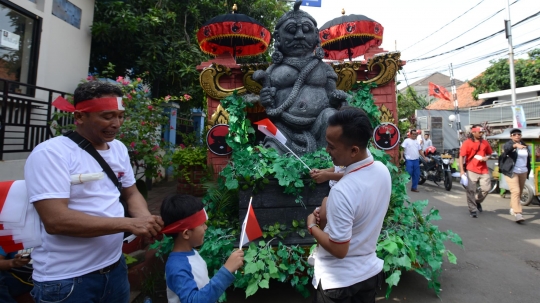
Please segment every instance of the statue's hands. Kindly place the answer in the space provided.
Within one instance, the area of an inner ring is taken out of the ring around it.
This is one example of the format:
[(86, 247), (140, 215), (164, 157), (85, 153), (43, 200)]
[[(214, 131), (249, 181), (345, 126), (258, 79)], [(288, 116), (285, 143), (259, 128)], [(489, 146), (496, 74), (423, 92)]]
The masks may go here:
[(343, 102), (346, 102), (349, 96), (347, 93), (341, 90), (337, 90), (337, 89), (330, 93), (329, 100), (330, 104), (334, 107), (337, 108), (341, 106)]
[(276, 88), (274, 87), (263, 87), (260, 91), (260, 100), (261, 104), (265, 107), (269, 107), (273, 108), (274, 104), (274, 97), (276, 93)]

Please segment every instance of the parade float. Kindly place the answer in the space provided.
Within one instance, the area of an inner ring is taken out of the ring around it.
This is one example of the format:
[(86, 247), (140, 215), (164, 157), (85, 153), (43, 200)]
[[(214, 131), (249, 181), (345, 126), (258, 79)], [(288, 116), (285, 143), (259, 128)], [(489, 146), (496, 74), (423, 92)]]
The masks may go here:
[[(406, 189), (408, 175), (396, 166), (399, 152), (399, 133), (397, 129), (396, 74), (406, 62), (400, 61), (400, 52), (388, 52), (380, 48), (384, 29), (381, 24), (363, 15), (344, 15), (328, 22), (318, 29), (316, 21), (307, 13), (299, 9), (301, 1), (297, 1), (292, 9), (278, 20), (273, 35), (274, 51), (271, 55), (272, 61), (241, 65), (236, 63), (236, 58), (264, 53), (270, 43), (270, 32), (252, 18), (234, 12), (214, 18), (201, 27), (197, 36), (202, 50), (217, 57), (199, 65), (201, 87), (207, 95), (208, 138), (207, 165), (213, 171), (215, 182), (203, 199), (209, 215), (209, 226), (200, 254), (207, 260), (210, 276), (218, 270), (238, 242), (241, 222), (245, 216), (250, 199), (264, 236), (245, 248), (245, 268), (236, 274), (235, 287), (246, 289), (246, 296), (252, 295), (260, 288), (268, 288), (270, 279), (289, 283), (304, 295), (309, 295), (313, 268), (307, 264), (308, 252), (315, 242), (306, 231), (305, 219), (330, 191), (327, 183), (315, 184), (309, 177), (309, 169), (332, 167), (331, 159), (324, 149), (327, 118), (345, 104), (361, 108), (368, 114), (375, 130), (373, 141), (369, 148), (374, 158), (387, 166), (392, 176), (392, 191), (390, 204), (377, 247), (377, 254), (384, 262), (388, 295), (398, 283), (402, 272), (413, 270), (427, 278), (429, 287), (438, 294), (440, 290), (439, 277), (445, 255), (450, 263), (456, 263), (456, 257), (444, 246), (447, 239), (462, 247), (461, 237), (451, 231), (440, 231), (433, 221), (440, 219), (439, 211), (428, 207), (428, 201), (410, 201)], [(285, 145), (257, 130), (253, 123), (268, 118), (286, 137)], [(172, 240), (166, 237), (153, 245), (166, 255), (172, 248)], [(293, 39), (296, 34), (304, 35), (302, 39)], [(362, 60), (354, 61), (360, 55)]]

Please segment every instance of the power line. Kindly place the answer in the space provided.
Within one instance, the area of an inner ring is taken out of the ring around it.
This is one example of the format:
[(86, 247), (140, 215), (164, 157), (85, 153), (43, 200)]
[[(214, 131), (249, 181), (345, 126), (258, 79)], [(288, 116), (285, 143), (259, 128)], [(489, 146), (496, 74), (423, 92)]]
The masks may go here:
[[(499, 31), (492, 34), (460, 47), (439, 54), (426, 57), (408, 60), (408, 62), (415, 62), (429, 59), (443, 55), (457, 51), (478, 43), (483, 42), (494, 37), (495, 36), (504, 32), (504, 29)], [(513, 25), (511, 26), (513, 27), (523, 22), (540, 15), (540, 11), (524, 19)]]
[[(438, 49), (443, 46), (451, 42), (467, 33), (471, 32), (469, 31), (477, 27), (493, 17), (502, 11), (506, 9), (504, 8), (502, 9), (501, 9), (486, 19), (482, 21), (470, 29), (457, 36), (443, 44), (419, 56), (423, 56), (433, 51)], [(521, 0), (515, 0), (511, 5), (515, 4), (517, 2)]]
[(437, 30), (424, 38), (414, 43), (408, 47), (403, 50), (404, 51), (412, 47), (417, 45), (419, 43), (430, 37), (441, 30), (455, 21), (461, 17), (469, 12), (483, 2), (485, 1), (483, 0), (481, 0), (481, 1), (471, 8), (466, 11), (462, 14), (454, 19)]

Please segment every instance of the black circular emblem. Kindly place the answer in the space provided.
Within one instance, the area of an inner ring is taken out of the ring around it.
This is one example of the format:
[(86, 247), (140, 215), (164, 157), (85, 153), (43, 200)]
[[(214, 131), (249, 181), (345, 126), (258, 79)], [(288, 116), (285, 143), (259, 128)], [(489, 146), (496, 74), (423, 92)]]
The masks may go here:
[(400, 134), (398, 128), (394, 124), (390, 123), (383, 123), (375, 128), (373, 134), (373, 139), (376, 146), (381, 149), (386, 150), (393, 149), (398, 143), (400, 138)]
[(207, 145), (210, 151), (215, 154), (223, 156), (232, 153), (232, 149), (228, 146), (225, 140), (226, 135), (227, 135), (229, 130), (229, 126), (225, 124), (217, 124), (210, 129), (207, 134)]

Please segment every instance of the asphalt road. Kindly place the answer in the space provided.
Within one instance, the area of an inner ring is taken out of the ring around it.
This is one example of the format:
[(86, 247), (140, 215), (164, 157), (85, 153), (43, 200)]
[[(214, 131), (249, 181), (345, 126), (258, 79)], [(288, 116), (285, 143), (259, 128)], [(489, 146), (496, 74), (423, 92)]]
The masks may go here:
[[(457, 265), (445, 263), (440, 279), (442, 291), (439, 299), (433, 291), (427, 288), (427, 281), (420, 275), (412, 271), (403, 273), (399, 285), (394, 288), (388, 300), (384, 298), (385, 289), (381, 290), (376, 302), (412, 302), (416, 303), (439, 302), (479, 303), (488, 302), (540, 302), (540, 206), (536, 204), (524, 208), (523, 215), (526, 220), (524, 224), (514, 223), (514, 217), (509, 215), (509, 198), (505, 199), (496, 194), (489, 195), (483, 204), (484, 211), (475, 219), (469, 216), (463, 188), (456, 181), (452, 190), (448, 191), (430, 181), (419, 187), (420, 193), (409, 192), (412, 201), (428, 199), (430, 206), (439, 209), (442, 220), (438, 221), (438, 225), (441, 230), (451, 229), (463, 238), (464, 250), (448, 241), (447, 246), (457, 257)], [(260, 290), (253, 296), (246, 299), (243, 291), (228, 290), (228, 302), (255, 302), (259, 303), (274, 302), (286, 303), (291, 302), (306, 303), (312, 301), (302, 297), (286, 284), (273, 283), (268, 290)]]

